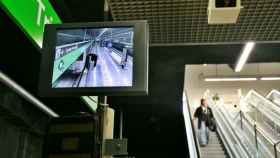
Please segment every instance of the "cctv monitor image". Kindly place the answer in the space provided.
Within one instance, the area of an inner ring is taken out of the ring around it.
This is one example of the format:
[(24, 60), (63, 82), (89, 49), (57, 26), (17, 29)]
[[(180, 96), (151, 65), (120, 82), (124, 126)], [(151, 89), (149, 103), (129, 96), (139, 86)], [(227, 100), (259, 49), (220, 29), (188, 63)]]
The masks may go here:
[(66, 29), (58, 30), (56, 35), (57, 37), (54, 62), (52, 74), (52, 87), (55, 88), (84, 87), (131, 87), (133, 83), (133, 34), (134, 32), (133, 27), (116, 27), (114, 28), (97, 28), (75, 29)]
[(87, 95), (119, 95), (123, 96), (136, 95), (147, 95), (148, 91), (148, 45), (149, 41), (148, 30), (148, 25), (146, 21), (120, 21), (116, 22), (104, 22), (82, 23), (49, 24), (45, 26), (44, 35), (40, 73), (39, 88), (39, 96), (46, 97), (80, 96)]

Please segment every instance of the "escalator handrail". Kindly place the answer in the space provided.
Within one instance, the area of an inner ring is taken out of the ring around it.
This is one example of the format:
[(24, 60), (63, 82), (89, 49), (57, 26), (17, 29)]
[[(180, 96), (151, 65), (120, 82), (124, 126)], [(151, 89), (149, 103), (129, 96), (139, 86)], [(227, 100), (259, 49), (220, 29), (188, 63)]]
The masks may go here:
[[(266, 142), (268, 142), (274, 147), (279, 144), (278, 142), (280, 141), (275, 141), (266, 134), (262, 128), (260, 128), (256, 122), (248, 117), (245, 113), (241, 111), (244, 114), (242, 115), (241, 115), (247, 122), (251, 124), (251, 126), (255, 126), (256, 129), (259, 134), (261, 134), (262, 137), (268, 141)], [(247, 100), (247, 99), (250, 95), (254, 93), (259, 97), (260, 97), (260, 99), (273, 105), (273, 107), (272, 107), (277, 113), (279, 112), (280, 114), (280, 110), (279, 106), (278, 106), (273, 102), (269, 100), (265, 97), (259, 94), (257, 90), (253, 89), (252, 90), (251, 89), (245, 97), (245, 100)], [(276, 148), (274, 149), (277, 150), (273, 152), (275, 152), (280, 151)], [(274, 120), (269, 117), (267, 118), (271, 119), (272, 121)], [(257, 109), (257, 106), (256, 105), (252, 105), (255, 106)]]
[(0, 69), (0, 82), (1, 82), (8, 87), (12, 89), (12, 91), (13, 91), (23, 98), (28, 101), (32, 104), (39, 108), (39, 109), (48, 115), (52, 117), (58, 117), (60, 116), (56, 113), (46, 105), (38, 99), (33, 95), (26, 90), (21, 86), (18, 84), (3, 72)]
[(274, 105), (274, 109), (278, 112), (280, 113), (280, 109), (278, 105), (277, 105), (273, 102), (269, 100), (265, 97), (260, 94), (257, 90), (253, 89), (252, 90), (251, 89), (245, 97), (245, 100), (247, 96), (248, 97), (251, 91), (251, 93), (253, 93), (257, 94), (259, 96), (265, 101), (273, 105)]
[[(263, 129), (259, 127), (256, 123), (247, 116), (247, 114), (243, 113), (244, 114), (239, 116), (241, 117), (242, 115), (245, 121), (246, 120), (252, 127), (256, 128), (256, 129), (258, 133), (261, 136), (271, 144), (271, 146), (275, 148), (274, 154), (276, 155), (276, 152), (280, 151), (275, 147), (279, 144), (280, 144), (280, 141), (274, 141), (268, 136), (267, 135), (263, 130)], [(229, 121), (227, 117), (223, 116), (225, 115), (225, 111), (223, 110), (226, 110), (222, 107), (220, 107), (221, 109), (221, 111), (219, 111), (220, 114), (222, 118), (224, 118), (229, 124), (228, 120)], [(249, 92), (246, 96), (250, 95)], [(238, 117), (234, 117), (234, 121), (236, 118)], [(251, 91), (255, 91), (253, 90), (250, 91), (250, 93), (252, 93)], [(218, 113), (218, 109), (216, 109), (217, 111)], [(255, 92), (257, 93), (256, 90)], [(255, 136), (254, 133), (253, 135)]]
[[(242, 112), (241, 110), (239, 113), (241, 112), (243, 114), (238, 116), (241, 118), (242, 117), (249, 123), (251, 127), (255, 127), (258, 133), (264, 138), (273, 146), (275, 145), (275, 141), (274, 143), (273, 140), (268, 137), (270, 136), (268, 136), (263, 132), (262, 128), (259, 128), (255, 122), (247, 116), (247, 114)], [(229, 115), (227, 114), (229, 113), (225, 114), (227, 111), (223, 106), (219, 106), (220, 110), (215, 110), (218, 112), (219, 112), (222, 117), (222, 119), (226, 120), (228, 125), (229, 123), (232, 130), (234, 130), (234, 126), (233, 128), (230, 122), (230, 121), (226, 115)], [(238, 118), (238, 117), (235, 116), (233, 119), (234, 120)], [(246, 150), (245, 150), (246, 152), (248, 151)], [(253, 135), (255, 136), (254, 133)], [(236, 133), (235, 131), (234, 133)]]
[[(258, 127), (253, 120), (250, 119), (247, 115), (243, 113), (243, 115), (238, 115), (247, 121), (247, 123), (249, 123), (251, 127), (255, 127), (258, 133), (262, 135), (261, 136), (267, 140), (272, 146), (273, 147), (278, 144), (275, 143), (277, 142), (273, 142), (273, 140), (269, 138), (270, 137), (266, 135), (261, 128)], [(227, 117), (223, 116), (225, 115), (224, 112), (225, 109), (221, 108), (222, 109), (223, 109), (222, 111), (218, 112), (222, 114), (219, 114), (222, 116), (224, 120), (226, 120), (229, 125), (230, 123)], [(248, 155), (248, 151), (244, 148), (244, 146), (242, 147), (246, 150), (243, 151), (247, 152)], [(233, 131), (235, 129), (230, 125)], [(235, 134), (237, 133), (235, 132), (234, 132)], [(253, 134), (254, 136), (256, 135), (254, 134)], [(237, 118), (236, 116), (235, 119)], [(240, 142), (239, 138), (238, 139)]]
[(272, 144), (270, 145), (274, 145), (278, 143), (279, 141), (274, 142), (273, 139), (272, 139), (268, 136), (266, 134), (262, 128), (258, 127), (257, 123), (252, 120), (248, 118), (247, 114), (242, 113), (244, 114), (242, 115), (245, 120), (249, 122), (252, 126), (256, 125), (256, 130), (267, 140)]
[[(250, 154), (246, 149), (243, 143), (238, 143), (236, 142), (241, 142), (240, 138), (238, 136), (237, 132), (235, 131), (235, 127), (232, 126), (232, 124), (231, 120), (227, 117), (225, 117), (229, 114), (225, 114), (226, 111), (220, 106), (214, 104), (216, 103), (213, 103), (211, 98), (208, 98), (208, 100), (210, 104), (213, 109), (214, 113), (214, 117), (217, 122), (217, 126), (218, 132), (219, 134), (225, 137), (223, 141), (223, 143), (227, 143), (225, 145), (226, 148), (228, 145), (229, 154), (234, 155), (233, 157), (238, 157), (242, 156), (240, 155), (241, 153), (243, 158), (245, 156), (242, 154), (246, 154), (247, 157), (251, 157), (249, 156)], [(237, 145), (244, 150), (239, 150), (236, 148), (233, 147)], [(232, 120), (237, 117), (235, 116), (230, 115), (230, 116)], [(227, 132), (230, 132), (230, 135), (227, 133), (225, 127), (230, 131)], [(217, 117), (216, 115), (217, 113)], [(222, 125), (219, 125), (220, 124)], [(238, 152), (239, 151), (241, 152)]]
[[(187, 105), (187, 107), (186, 105), (190, 118), (191, 128), (194, 140), (194, 142), (196, 150), (197, 158), (201, 158), (200, 151), (199, 143), (198, 142), (198, 138), (196, 134), (196, 130), (195, 130), (192, 118), (191, 109), (190, 111), (190, 106), (189, 102), (187, 98), (187, 95), (186, 95), (182, 97), (185, 97), (185, 101)], [(184, 103), (184, 100), (183, 101)]]
[(280, 92), (278, 90), (274, 89), (270, 91), (266, 96), (266, 98), (268, 98), (274, 93), (278, 94), (280, 97)]
[[(237, 138), (237, 133), (235, 131), (233, 126), (232, 128), (232, 125), (230, 121), (227, 117), (223, 116), (225, 115), (224, 112), (225, 111), (220, 111), (216, 109), (213, 110), (217, 112), (218, 115), (218, 112), (223, 121), (225, 121), (226, 125), (227, 123), (229, 127), (227, 128), (230, 128), (233, 133), (233, 137), (234, 136), (236, 137), (233, 139), (237, 139), (240, 143), (241, 141), (239, 138), (238, 136)], [(234, 142), (229, 142), (229, 143), (228, 145), (232, 147), (234, 143), (235, 144)], [(247, 153), (246, 154), (250, 155), (249, 154), (246, 149), (243, 150)], [(219, 126), (220, 129), (222, 129), (225, 127)], [(241, 146), (243, 148), (245, 148), (243, 145), (241, 142)], [(232, 148), (231, 150), (233, 150)]]
[[(252, 126), (256, 125), (256, 130), (267, 140), (272, 144), (270, 145), (273, 145), (279, 141), (275, 142), (270, 138), (269, 139), (269, 135), (268, 137), (265, 132), (264, 132), (262, 128), (258, 127), (257, 123), (255, 122), (246, 115), (248, 114), (246, 114), (241, 111), (239, 111), (243, 114), (238, 116), (243, 117), (243, 119), (245, 119), (248, 123), (252, 124), (250, 125)], [(228, 120), (226, 117), (224, 118), (227, 120)], [(225, 110), (224, 108), (223, 110)]]
[(266, 98), (270, 101), (274, 103), (278, 106), (280, 106), (277, 102), (276, 104), (275, 102), (270, 100), (271, 95), (275, 93), (279, 96), (280, 99), (280, 92), (278, 90), (274, 89), (270, 91), (266, 96)]
[[(280, 110), (279, 106), (278, 106), (274, 103), (264, 97), (259, 93), (255, 90), (250, 90), (246, 96), (245, 95), (244, 100), (248, 100), (248, 97), (252, 94), (254, 93), (255, 94), (259, 97), (264, 101), (269, 103), (270, 104), (274, 106), (271, 106), (272, 109), (276, 111), (276, 112), (280, 114)], [(267, 113), (267, 112), (263, 112), (264, 115), (266, 115), (266, 117), (273, 121), (275, 119), (271, 118), (272, 117), (268, 114)], [(276, 123), (280, 128), (280, 122), (278, 123), (277, 121)], [(258, 109), (257, 105), (251, 104), (254, 106)]]
[[(245, 120), (252, 126), (254, 126), (255, 129), (256, 127), (256, 131), (260, 134), (261, 134), (262, 137), (268, 141), (266, 142), (269, 142), (274, 149), (274, 153), (272, 153), (276, 156), (274, 157), (277, 158), (277, 154), (280, 150), (276, 148), (277, 146), (280, 142), (280, 140), (276, 141), (275, 141), (268, 136), (267, 135), (262, 128), (258, 127), (257, 123), (256, 123), (247, 116), (245, 115), (247, 114), (244, 114), (242, 115)], [(258, 134), (257, 137), (259, 137)]]

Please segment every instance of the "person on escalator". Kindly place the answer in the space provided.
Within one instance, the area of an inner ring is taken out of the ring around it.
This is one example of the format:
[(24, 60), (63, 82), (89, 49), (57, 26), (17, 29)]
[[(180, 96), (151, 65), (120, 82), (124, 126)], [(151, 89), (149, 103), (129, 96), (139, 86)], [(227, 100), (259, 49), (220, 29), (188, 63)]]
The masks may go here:
[(200, 146), (204, 147), (208, 144), (209, 140), (209, 127), (213, 132), (213, 116), (212, 109), (209, 107), (208, 106), (207, 102), (205, 99), (201, 99), (200, 102), (201, 106), (196, 109), (194, 115), (193, 122), (194, 126), (196, 124), (195, 120), (198, 120), (197, 125), (197, 133), (198, 139)]

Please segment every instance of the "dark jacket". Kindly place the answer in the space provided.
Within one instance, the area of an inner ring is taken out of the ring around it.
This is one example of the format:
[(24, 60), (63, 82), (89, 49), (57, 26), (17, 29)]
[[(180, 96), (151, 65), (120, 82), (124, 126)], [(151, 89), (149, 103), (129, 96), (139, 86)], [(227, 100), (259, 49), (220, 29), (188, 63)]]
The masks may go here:
[(86, 68), (89, 69), (90, 67), (90, 62), (94, 62), (94, 68), (96, 66), (98, 57), (96, 54), (88, 54), (86, 59), (85, 64)]
[(207, 107), (207, 112), (205, 112), (207, 113), (203, 112), (203, 110), (202, 106), (201, 106), (197, 108), (194, 114), (194, 117), (197, 118), (198, 118), (198, 129), (202, 128), (201, 127), (201, 122), (204, 121), (205, 121), (207, 127), (209, 127), (209, 126), (211, 122), (211, 120), (213, 117), (212, 109), (209, 107)]

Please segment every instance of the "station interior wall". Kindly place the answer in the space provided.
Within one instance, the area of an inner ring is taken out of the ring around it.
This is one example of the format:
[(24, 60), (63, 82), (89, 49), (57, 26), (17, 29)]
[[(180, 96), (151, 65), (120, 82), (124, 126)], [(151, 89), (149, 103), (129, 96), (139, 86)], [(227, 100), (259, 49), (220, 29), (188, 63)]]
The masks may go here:
[(28, 158), (32, 157), (37, 158), (42, 157), (43, 151), (44, 138), (47, 127), (49, 121), (49, 117), (33, 105), (26, 101), (16, 94), (10, 89), (4, 85), (0, 84), (0, 149), (1, 157), (6, 158)]
[(184, 90), (188, 97), (189, 101), (192, 106), (196, 107), (200, 105), (200, 100), (204, 95), (207, 90), (209, 90), (209, 94), (213, 95), (217, 93), (220, 96), (224, 99), (224, 103), (231, 105), (239, 105), (239, 89), (241, 89), (241, 95), (244, 96), (252, 89), (256, 90), (259, 93), (265, 97), (271, 90), (275, 89), (280, 90), (280, 80), (270, 81), (263, 81), (259, 80), (255, 81), (244, 81), (220, 82), (207, 82), (203, 80), (205, 76), (219, 77), (224, 76), (232, 76), (236, 77), (241, 76), (258, 76), (256, 77), (265, 76), (279, 76), (280, 72), (279, 65), (280, 67), (280, 63), (252, 63), (250, 64), (246, 64), (241, 72), (234, 72), (230, 66), (226, 64), (209, 64), (205, 66), (201, 65), (185, 65), (185, 81)]
[[(108, 99), (111, 106), (117, 111), (122, 108), (124, 115), (124, 137), (129, 139), (129, 144), (128, 152), (137, 158), (146, 157), (158, 157), (165, 158), (176, 157), (183, 158), (188, 156), (187, 140), (185, 134), (185, 127), (182, 112), (182, 99), (184, 80), (184, 64), (201, 64), (205, 62), (215, 64), (230, 63), (234, 63), (237, 58), (242, 47), (242, 43), (234, 45), (196, 45), (174, 46), (164, 47), (166, 46), (149, 47), (149, 95), (138, 97), (109, 97)], [(5, 22), (0, 23), (1, 29), (6, 39), (1, 41), (2, 50), (0, 61), (0, 69), (18, 83), (60, 115), (71, 115), (81, 111), (90, 111), (79, 97), (71, 98), (42, 98), (37, 95), (37, 86), (40, 61), (41, 56), (40, 51), (34, 47), (31, 42), (25, 35), (12, 21), (0, 8), (0, 20)], [(20, 140), (19, 134), (23, 129), (13, 128), (17, 126), (3, 118), (3, 114), (0, 123), (1, 127), (0, 132), (0, 141), (4, 140), (9, 144), (0, 144), (1, 154), (4, 149), (8, 153), (18, 151), (19, 147), (17, 142)], [(268, 51), (266, 49), (272, 46), (260, 46), (254, 54), (258, 54), (251, 59), (250, 62), (260, 62), (271, 56), (274, 61), (279, 60), (274, 50)], [(82, 7), (76, 7), (77, 11), (72, 15), (76, 18), (70, 17), (64, 18), (63, 22), (96, 21), (91, 19), (85, 19), (84, 14), (78, 14), (80, 9), (86, 9)], [(36, 118), (41, 118), (42, 113), (31, 110), (27, 106), (23, 106), (17, 113), (25, 112)], [(43, 152), (40, 148), (33, 148), (34, 154)], [(96, 5), (87, 5), (95, 8), (104, 9), (97, 4)], [(27, 152), (30, 156), (33, 153), (28, 150), (21, 150), (21, 152)], [(4, 157), (14, 158), (17, 155), (8, 155)], [(26, 144), (32, 146), (32, 141), (28, 140)], [(87, 8), (91, 13), (97, 9)], [(37, 138), (36, 133), (32, 132), (30, 134)], [(38, 142), (42, 142), (43, 138), (40, 136)], [(62, 13), (63, 8), (56, 9)], [(7, 103), (7, 105), (14, 100), (10, 99)], [(9, 146), (12, 150), (6, 150)], [(35, 146), (42, 146), (35, 143)], [(276, 51), (279, 46), (275, 46)], [(100, 18), (102, 16), (95, 14)], [(13, 111), (17, 108), (9, 110)]]

